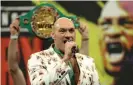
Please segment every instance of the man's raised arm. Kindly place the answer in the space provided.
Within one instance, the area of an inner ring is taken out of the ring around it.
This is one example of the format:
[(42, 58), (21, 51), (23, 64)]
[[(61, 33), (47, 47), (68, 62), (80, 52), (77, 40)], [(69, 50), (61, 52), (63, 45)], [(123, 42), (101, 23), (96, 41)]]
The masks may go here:
[(8, 62), (9, 70), (13, 80), (14, 84), (15, 85), (26, 85), (26, 83), (22, 72), (20, 68), (19, 69), (18, 55), (18, 50), (17, 46), (18, 42), (19, 28), (19, 20), (17, 19), (15, 20), (14, 20), (12, 24), (10, 26), (10, 40), (8, 50)]

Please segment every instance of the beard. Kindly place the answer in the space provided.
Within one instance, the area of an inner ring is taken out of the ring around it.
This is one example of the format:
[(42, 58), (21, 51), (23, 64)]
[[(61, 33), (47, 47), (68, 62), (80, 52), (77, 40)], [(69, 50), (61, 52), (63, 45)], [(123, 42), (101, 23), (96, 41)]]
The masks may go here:
[[(121, 73), (121, 75), (126, 75), (126, 73), (129, 74), (129, 73), (133, 73), (133, 46), (132, 46), (130, 51), (126, 51), (126, 53), (125, 53), (125, 58), (122, 64), (122, 67), (120, 73)], [(126, 72), (126, 73), (125, 73)], [(128, 73), (127, 72), (128, 72)]]
[(126, 57), (127, 57), (123, 63), (121, 70), (119, 74), (119, 76), (117, 76), (115, 81), (116, 85), (133, 85), (133, 46), (131, 50), (131, 51), (126, 53)]
[(126, 50), (125, 55), (125, 57), (122, 63), (121, 64), (121, 70), (118, 72), (111, 72), (107, 69), (105, 67), (105, 70), (109, 75), (114, 76), (115, 82), (115, 84), (113, 85), (133, 85), (133, 46), (132, 46), (130, 51)]
[(124, 73), (125, 74), (124, 72), (126, 71), (130, 71), (129, 70), (133, 72), (133, 46), (132, 46), (130, 51), (126, 50), (125, 51), (125, 55), (123, 56), (125, 56), (123, 60), (119, 65), (121, 66), (121, 70), (118, 72), (111, 72), (106, 68), (105, 67), (106, 72), (113, 76), (117, 76), (116, 77)]

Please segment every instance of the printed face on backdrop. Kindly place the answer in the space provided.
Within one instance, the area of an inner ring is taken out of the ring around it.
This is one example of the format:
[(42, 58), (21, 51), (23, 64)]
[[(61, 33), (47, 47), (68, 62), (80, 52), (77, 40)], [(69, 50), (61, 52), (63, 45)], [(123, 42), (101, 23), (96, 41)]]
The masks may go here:
[(99, 40), (100, 49), (102, 57), (103, 57), (104, 67), (105, 68), (107, 72), (112, 74), (114, 73), (118, 73), (120, 72), (123, 65), (125, 61), (129, 59), (128, 53), (130, 53), (132, 56), (133, 58), (133, 53), (131, 53), (131, 51), (133, 48), (133, 16), (123, 9), (118, 2), (110, 1), (111, 2), (107, 2), (107, 3), (103, 9), (101, 13), (101, 14), (100, 18), (98, 22), (100, 29), (101, 27), (102, 34)]

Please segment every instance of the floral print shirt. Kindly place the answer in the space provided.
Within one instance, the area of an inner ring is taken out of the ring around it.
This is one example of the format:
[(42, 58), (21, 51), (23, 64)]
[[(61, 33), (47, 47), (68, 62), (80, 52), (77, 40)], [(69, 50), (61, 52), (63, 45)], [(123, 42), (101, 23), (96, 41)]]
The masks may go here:
[[(49, 48), (49, 49), (38, 52), (31, 55), (29, 60), (28, 61), (28, 71), (31, 84), (32, 85), (72, 85), (68, 73), (71, 69), (65, 62), (62, 63), (61, 59), (58, 54), (54, 51), (52, 47)], [(97, 73), (93, 59), (93, 58), (87, 56), (79, 53), (76, 53), (75, 55), (77, 60), (80, 71), (80, 73), (78, 85), (99, 85), (99, 80), (98, 73)]]

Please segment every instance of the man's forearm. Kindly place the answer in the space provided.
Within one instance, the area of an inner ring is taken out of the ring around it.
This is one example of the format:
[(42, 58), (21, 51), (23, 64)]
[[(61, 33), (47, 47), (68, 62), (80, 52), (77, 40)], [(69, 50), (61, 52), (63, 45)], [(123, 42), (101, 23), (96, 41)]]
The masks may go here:
[(89, 39), (85, 39), (87, 40), (82, 40), (81, 44), (80, 53), (82, 54), (89, 55), (89, 46), (88, 48), (89, 43)]
[(26, 85), (26, 83), (22, 72), (20, 68), (19, 69), (18, 57), (18, 53), (17, 42), (18, 44), (17, 40), (15, 40), (11, 39), (9, 44), (8, 51), (8, 60), (9, 70), (14, 82), (14, 85)]
[(20, 68), (16, 68), (18, 69), (14, 72), (9, 71), (11, 72), (10, 73), (13, 79), (14, 85), (26, 85), (26, 82), (23, 74)]
[(17, 44), (17, 40), (10, 40), (8, 50), (8, 59), (9, 69), (13, 71), (15, 71), (18, 67), (18, 62), (17, 58), (18, 60), (18, 55)]

